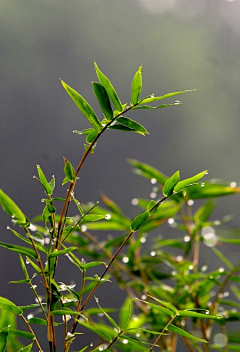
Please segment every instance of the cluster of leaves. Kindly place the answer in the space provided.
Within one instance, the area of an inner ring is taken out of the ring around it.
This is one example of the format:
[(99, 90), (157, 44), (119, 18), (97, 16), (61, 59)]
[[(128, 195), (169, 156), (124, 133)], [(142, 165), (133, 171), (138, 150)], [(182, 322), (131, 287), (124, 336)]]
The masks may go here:
[[(240, 189), (234, 183), (226, 184), (208, 182), (198, 183), (206, 174), (206, 170), (187, 179), (181, 180), (179, 171), (168, 177), (153, 167), (135, 160), (128, 160), (140, 176), (150, 179), (154, 186), (154, 200), (136, 198), (132, 201), (141, 208), (141, 213), (133, 219), (128, 218), (114, 201), (102, 194), (103, 207), (98, 204), (82, 205), (75, 197), (74, 191), (80, 170), (89, 153), (93, 153), (99, 138), (107, 128), (147, 135), (145, 127), (124, 115), (128, 111), (138, 109), (153, 109), (176, 105), (180, 103), (165, 104), (154, 107), (147, 104), (186, 92), (177, 92), (158, 97), (151, 95), (139, 101), (142, 85), (142, 67), (138, 69), (132, 81), (131, 105), (122, 104), (110, 81), (94, 64), (99, 82), (93, 82), (93, 89), (103, 113), (103, 119), (99, 119), (92, 108), (81, 95), (62, 81), (62, 85), (93, 127), (75, 133), (86, 135), (85, 151), (77, 169), (64, 157), (64, 169), (65, 177), (62, 184), (68, 183), (66, 198), (53, 197), (55, 177), (49, 183), (41, 167), (37, 164), (38, 180), (44, 189), (46, 196), (43, 213), (30, 221), (10, 197), (0, 189), (0, 205), (11, 217), (13, 223), (23, 228), (24, 236), (12, 228), (7, 227), (20, 241), (25, 242), (24, 246), (0, 242), (1, 246), (18, 253), (24, 278), (10, 283), (17, 284), (28, 284), (36, 301), (26, 306), (20, 306), (5, 298), (0, 296), (0, 350), (32, 352), (34, 342), (39, 351), (43, 351), (37, 330), (33, 328), (34, 324), (45, 326), (50, 352), (57, 352), (56, 328), (64, 324), (63, 352), (68, 352), (73, 341), (87, 329), (94, 333), (97, 338), (95, 342), (83, 347), (80, 351), (152, 351), (156, 349), (176, 351), (177, 339), (181, 339), (190, 351), (209, 351), (209, 347), (223, 351), (240, 349), (240, 337), (228, 334), (227, 327), (228, 322), (240, 320), (240, 301), (239, 278), (240, 263), (234, 264), (216, 247), (222, 243), (240, 244), (239, 238), (220, 237), (215, 235), (215, 228), (227, 219), (216, 221), (209, 220), (215, 207), (213, 198), (239, 193)], [(89, 302), (100, 284), (106, 285), (113, 277), (117, 285), (128, 294), (119, 312), (118, 322), (112, 316), (110, 307), (102, 308), (97, 297), (95, 307), (89, 307)], [(75, 285), (68, 285), (55, 279), (59, 261), (65, 256), (81, 273), (80, 289), (75, 291)], [(167, 222), (180, 232), (179, 238), (154, 238), (150, 254), (146, 242), (147, 234)], [(200, 262), (200, 246), (208, 246), (223, 263), (224, 267), (209, 269)], [(122, 231), (119, 236), (99, 241), (93, 231)], [(14, 316), (19, 316), (27, 326), (28, 332), (17, 330)], [(75, 205), (77, 214), (74, 218), (67, 216), (71, 202)], [(18, 336), (34, 341), (23, 348), (18, 340)], [(40, 278), (45, 291), (43, 298), (35, 283)], [(194, 200), (205, 199), (194, 213), (192, 207)], [(88, 274), (98, 267), (104, 267), (101, 276)], [(228, 287), (235, 299), (226, 300)], [(215, 324), (221, 332), (213, 338)], [(57, 211), (57, 204), (62, 204), (61, 212)], [(60, 323), (57, 316), (64, 317)]]

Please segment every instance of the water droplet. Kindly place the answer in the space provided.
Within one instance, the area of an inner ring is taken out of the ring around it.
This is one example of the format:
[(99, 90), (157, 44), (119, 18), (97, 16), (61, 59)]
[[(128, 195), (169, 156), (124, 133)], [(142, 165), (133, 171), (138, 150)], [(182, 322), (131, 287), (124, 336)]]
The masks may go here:
[(44, 203), (46, 201), (43, 199), (41, 199), (41, 202)]
[(37, 229), (35, 225), (31, 224), (30, 223), (29, 229), (32, 231), (36, 231), (36, 229)]
[(201, 183), (201, 187), (204, 187), (205, 185), (205, 183)]
[(193, 265), (189, 265), (189, 270), (192, 270), (193, 269)]
[(147, 297), (144, 293), (141, 297), (142, 300), (146, 300), (147, 298)]
[(180, 262), (183, 260), (183, 257), (179, 255), (179, 256), (176, 257), (176, 259), (179, 263)]
[(145, 243), (146, 242), (146, 238), (144, 237), (143, 236), (140, 240), (141, 243)]
[(184, 235), (184, 242), (189, 242), (191, 240), (190, 236), (186, 235), (185, 237)]
[(157, 183), (157, 179), (155, 178), (153, 178), (150, 180), (151, 184), (156, 184)]
[(221, 273), (223, 273), (225, 271), (223, 267), (221, 267), (217, 270)]
[(186, 321), (184, 320), (181, 321), (181, 326), (185, 327), (184, 326), (186, 325)]
[(188, 206), (193, 206), (194, 202), (193, 200), (188, 200), (187, 203)]
[(133, 205), (137, 205), (138, 203), (138, 199), (137, 198), (133, 198), (131, 201), (132, 206)]
[(157, 196), (156, 192), (151, 192), (150, 194), (150, 198), (153, 199), (157, 197)]
[(123, 264), (124, 263), (128, 263), (129, 262), (129, 258), (126, 256), (125, 255), (122, 259)]
[(123, 339), (122, 343), (125, 344), (129, 343), (128, 342), (128, 340), (127, 339)]
[(111, 219), (111, 215), (110, 214), (106, 214), (105, 217), (106, 221), (107, 220)]
[(95, 297), (94, 297), (96, 302), (98, 303), (99, 302), (99, 298)]
[(172, 271), (171, 274), (171, 275), (175, 276), (177, 274), (176, 271)]
[(93, 347), (93, 342), (91, 342), (89, 346), (92, 347)]
[(215, 232), (214, 228), (210, 226), (205, 226), (207, 227), (203, 227), (201, 231), (201, 236), (202, 234), (204, 244), (209, 247), (213, 247), (217, 244), (218, 240), (216, 235)]
[(150, 254), (150, 256), (154, 257), (155, 255), (156, 257), (156, 252), (155, 251), (151, 251)]
[(221, 334), (223, 333), (219, 333), (215, 335), (213, 339), (213, 341), (214, 345), (215, 345), (219, 348), (224, 348), (227, 344), (228, 340), (226, 336), (227, 335)]
[(86, 232), (87, 230), (87, 226), (83, 225), (81, 227), (81, 232)]
[(174, 105), (180, 105), (182, 103), (178, 100), (177, 99), (174, 103)]
[(45, 245), (46, 244), (49, 244), (50, 240), (49, 236), (48, 238), (47, 236), (44, 240)]
[(217, 226), (221, 224), (221, 221), (217, 220), (215, 220), (214, 223), (214, 225), (218, 225)]
[(208, 265), (202, 265), (201, 270), (201, 272), (205, 272), (208, 268)]
[(231, 182), (230, 185), (231, 188), (235, 188), (237, 185), (237, 183), (235, 182)]
[(154, 98), (154, 94), (153, 94), (149, 97)]
[(100, 317), (103, 317), (104, 315), (104, 313), (98, 313), (99, 318)]
[(66, 321), (69, 321), (71, 319), (71, 315), (64, 315), (63, 314), (62, 319), (64, 322), (66, 318)]
[(36, 289), (37, 287), (37, 285), (32, 285), (33, 289)]
[(209, 315), (209, 311), (206, 311), (205, 314), (208, 315)]
[(229, 291), (228, 293), (227, 291), (223, 293), (223, 297), (228, 297), (229, 295)]
[(34, 317), (34, 315), (32, 314), (28, 314), (27, 316), (27, 320), (28, 320)]
[(30, 264), (29, 260), (27, 258), (25, 262), (27, 265)]
[(140, 333), (136, 333), (135, 336), (138, 338), (141, 336)]
[(133, 315), (132, 318), (134, 321), (138, 321), (139, 318), (137, 317), (139, 316)]
[(174, 225), (175, 220), (173, 218), (169, 218), (168, 220), (168, 224), (172, 225), (173, 223)]
[(7, 226), (7, 230), (11, 229), (9, 228), (11, 227)]

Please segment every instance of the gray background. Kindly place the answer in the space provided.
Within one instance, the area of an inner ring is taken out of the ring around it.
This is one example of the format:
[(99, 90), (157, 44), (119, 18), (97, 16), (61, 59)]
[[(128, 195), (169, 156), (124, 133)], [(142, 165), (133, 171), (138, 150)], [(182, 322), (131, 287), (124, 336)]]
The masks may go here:
[[(89, 157), (82, 170), (81, 177), (76, 189), (76, 196), (83, 202), (98, 200), (101, 190), (117, 202), (128, 216), (133, 217), (137, 210), (131, 206), (131, 199), (136, 196), (148, 197), (152, 187), (148, 182), (132, 174), (125, 159), (134, 158), (149, 163), (169, 175), (179, 169), (183, 178), (209, 168), (209, 178), (217, 178), (227, 181), (239, 181), (240, 122), (239, 118), (240, 64), (240, 1), (205, 0), (123, 0), (119, 1), (107, 0), (64, 1), (40, 0), (1, 0), (0, 7), (1, 92), (0, 99), (0, 186), (20, 207), (29, 218), (43, 211), (40, 199), (44, 197), (41, 187), (32, 177), (36, 174), (36, 164), (40, 164), (49, 179), (53, 173), (57, 180), (55, 196), (65, 196), (65, 188), (61, 187), (63, 163), (61, 153), (76, 166), (82, 156), (84, 138), (73, 134), (71, 130), (88, 128), (89, 124), (68, 96), (60, 84), (59, 77), (83, 95), (97, 113), (101, 113), (91, 87), (91, 81), (97, 80), (93, 64), (94, 59), (101, 69), (111, 80), (123, 102), (129, 102), (132, 77), (140, 65), (143, 65), (143, 96), (153, 93), (160, 95), (174, 91), (196, 88), (199, 91), (177, 97), (183, 104), (179, 106), (155, 111), (136, 111), (128, 115), (144, 125), (150, 133), (151, 137), (110, 131), (100, 139), (94, 155)], [(8, 297), (19, 304), (26, 304), (32, 295), (25, 294), (25, 287), (5, 285), (8, 281), (22, 278), (21, 271), (14, 266), (18, 264), (17, 256), (0, 247), (0, 265), (2, 269), (0, 288), (0, 295)], [(232, 212), (236, 215), (231, 226), (239, 226), (239, 196), (226, 198), (220, 201), (216, 218)], [(14, 238), (5, 228), (11, 221), (1, 210), (0, 215), (0, 241), (15, 242)], [(117, 301), (112, 298), (119, 292), (115, 289), (114, 294), (106, 300), (111, 306)], [(17, 302), (16, 292), (25, 295)], [(121, 292), (118, 301), (124, 299)]]

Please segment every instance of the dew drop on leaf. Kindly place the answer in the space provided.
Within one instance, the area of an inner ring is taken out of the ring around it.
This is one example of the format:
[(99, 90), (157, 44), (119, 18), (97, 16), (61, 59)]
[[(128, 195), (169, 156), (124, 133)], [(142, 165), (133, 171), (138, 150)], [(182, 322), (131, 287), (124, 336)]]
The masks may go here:
[(138, 203), (138, 199), (137, 198), (133, 198), (131, 201), (132, 206), (133, 205), (137, 205)]

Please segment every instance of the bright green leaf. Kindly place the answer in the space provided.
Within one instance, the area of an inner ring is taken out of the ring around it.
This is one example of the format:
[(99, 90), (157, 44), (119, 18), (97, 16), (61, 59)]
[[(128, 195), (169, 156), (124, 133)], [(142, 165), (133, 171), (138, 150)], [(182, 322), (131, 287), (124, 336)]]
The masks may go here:
[(74, 181), (76, 179), (75, 172), (75, 171), (71, 163), (64, 157), (63, 156), (64, 162), (64, 172), (69, 181)]
[(191, 177), (187, 179), (183, 180), (179, 182), (178, 183), (175, 187), (174, 190), (174, 192), (178, 192), (183, 189), (183, 188), (193, 184), (194, 183), (200, 179), (206, 174), (207, 174), (207, 172), (209, 171), (205, 170), (202, 172), (198, 173), (198, 174)]
[(102, 126), (95, 113), (91, 107), (83, 97), (76, 91), (69, 86), (63, 81), (61, 79), (61, 82), (63, 86), (69, 95), (81, 111), (86, 118), (87, 118), (90, 123), (94, 128), (95, 129), (100, 132), (102, 130)]
[(98, 134), (98, 132), (94, 129), (87, 135), (86, 140), (86, 142), (90, 144), (93, 142)]
[(46, 257), (51, 258), (66, 254), (73, 251), (74, 250), (78, 249), (78, 247), (71, 247), (61, 250), (55, 250)]
[(147, 178), (151, 180), (158, 180), (156, 181), (163, 185), (164, 185), (168, 178), (168, 177), (159, 171), (155, 168), (145, 163), (137, 161), (138, 160), (132, 159), (127, 159), (128, 163), (135, 167), (137, 169), (133, 171), (139, 175)]
[(39, 182), (41, 183), (45, 190), (45, 192), (47, 195), (51, 195), (52, 193), (52, 188), (49, 184), (40, 166), (38, 164), (37, 167), (39, 178)]
[(171, 97), (181, 94), (188, 92), (191, 92), (197, 90), (195, 89), (191, 90), (187, 90), (176, 92), (166, 94), (162, 96), (156, 97), (152, 96), (154, 97), (145, 98), (147, 99), (142, 100), (140, 104), (144, 104), (152, 102), (157, 101)]
[(18, 350), (17, 352), (31, 352), (32, 350), (32, 348), (33, 344), (31, 344), (29, 345), (24, 347)]
[(191, 310), (180, 310), (179, 312), (178, 310), (178, 315), (180, 316), (196, 318), (200, 318), (213, 319), (219, 319), (219, 316), (216, 316), (210, 315), (206, 313), (206, 314), (199, 313), (195, 311)]
[(37, 258), (37, 256), (34, 250), (20, 246), (11, 244), (7, 244), (7, 243), (0, 242), (0, 246), (1, 246), (10, 250), (18, 253), (21, 254), (28, 256), (32, 258)]
[(124, 125), (124, 126), (134, 130), (135, 131), (143, 135), (148, 134), (149, 134), (147, 130), (140, 124), (133, 120), (129, 118), (120, 116), (117, 120), (120, 124)]
[(148, 211), (147, 211), (143, 213), (134, 218), (134, 219), (131, 223), (130, 227), (132, 231), (137, 231), (148, 218), (150, 214), (149, 213)]
[(131, 95), (131, 105), (134, 105), (138, 103), (139, 96), (141, 92), (142, 86), (142, 66), (140, 66), (134, 77), (132, 82)]
[(7, 299), (3, 297), (0, 297), (0, 309), (6, 310), (13, 313), (19, 315), (23, 313), (21, 312), (23, 312), (21, 308), (17, 307), (14, 303)]
[(0, 203), (4, 211), (10, 215), (13, 219), (21, 223), (26, 223), (26, 219), (27, 220), (25, 216), (19, 208), (13, 201), (10, 197), (8, 197), (0, 188)]
[(204, 339), (199, 338), (194, 336), (178, 327), (170, 324), (167, 326), (167, 330), (168, 330), (179, 335), (189, 338), (193, 340), (205, 343), (206, 343), (208, 342)]
[(164, 196), (169, 197), (172, 193), (173, 195), (174, 186), (175, 188), (180, 179), (180, 173), (181, 172), (177, 171), (165, 182), (163, 189), (163, 191), (162, 191)]

